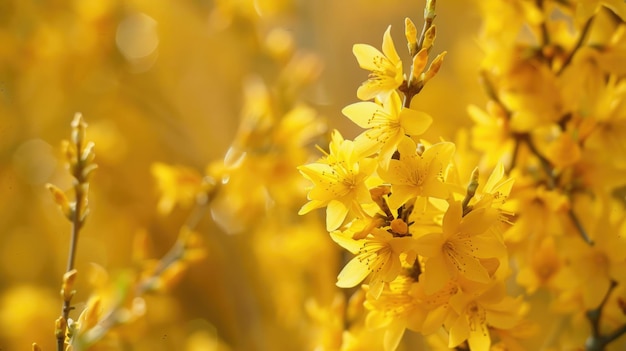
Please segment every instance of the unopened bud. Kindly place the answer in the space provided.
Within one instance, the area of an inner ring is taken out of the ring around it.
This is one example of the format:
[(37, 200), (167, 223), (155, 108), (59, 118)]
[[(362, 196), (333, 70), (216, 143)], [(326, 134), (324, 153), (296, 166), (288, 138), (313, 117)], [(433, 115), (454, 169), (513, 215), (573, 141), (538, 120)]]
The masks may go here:
[(470, 181), (467, 188), (467, 193), (472, 195), (475, 194), (479, 184), (479, 170), (476, 166), (472, 172), (470, 177)]
[(436, 0), (427, 0), (426, 3), (424, 10), (424, 19), (427, 20), (431, 20), (431, 21), (435, 18), (435, 14)]
[(89, 141), (85, 146), (82, 151), (81, 156), (81, 161), (87, 164), (88, 164), (92, 163), (95, 157), (94, 149), (95, 145), (96, 144), (91, 141)]
[(70, 204), (65, 193), (59, 188), (52, 184), (48, 183), (46, 187), (51, 193), (55, 202), (61, 210), (64, 216), (71, 220), (73, 216), (74, 209)]
[(441, 67), (444, 58), (447, 53), (448, 52), (444, 51), (437, 56), (430, 65), (424, 77), (424, 83), (428, 82), (431, 79), (437, 74)]
[(422, 49), (425, 49), (429, 51), (433, 47), (436, 36), (436, 27), (437, 26), (433, 25), (425, 32), (424, 36), (424, 40), (422, 45)]
[(408, 16), (405, 20), (405, 35), (407, 40), (409, 53), (411, 56), (415, 56), (418, 50), (417, 35), (417, 29), (415, 25)]
[(71, 137), (71, 141), (76, 145), (81, 145), (85, 139), (87, 123), (84, 120), (81, 113), (77, 112), (74, 117), (73, 121), (71, 122), (72, 132)]
[(57, 339), (61, 339), (65, 338), (65, 335), (67, 327), (67, 323), (64, 317), (60, 316), (62, 317), (57, 318), (55, 322), (55, 335)]
[(413, 58), (412, 73), (412, 77), (415, 78), (419, 77), (422, 72), (426, 66), (428, 62), (428, 51), (425, 49), (421, 49)]
[(70, 301), (75, 293), (74, 284), (76, 279), (77, 271), (76, 269), (72, 269), (72, 270), (65, 273), (63, 277), (63, 281), (61, 290), (61, 294), (65, 302), (66, 301)]
[(399, 218), (393, 219), (390, 224), (391, 230), (395, 233), (399, 234), (404, 235), (408, 234), (408, 227), (407, 223), (403, 220)]
[(40, 346), (39, 347), (37, 343), (33, 343), (32, 346), (32, 351), (42, 351), (41, 347)]

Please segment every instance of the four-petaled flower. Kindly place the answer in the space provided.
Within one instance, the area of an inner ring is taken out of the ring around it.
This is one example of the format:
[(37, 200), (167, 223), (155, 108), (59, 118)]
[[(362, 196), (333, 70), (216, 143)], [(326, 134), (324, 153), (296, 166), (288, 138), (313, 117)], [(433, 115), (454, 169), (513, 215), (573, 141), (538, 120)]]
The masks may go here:
[(467, 339), (470, 351), (489, 351), (491, 346), (490, 327), (506, 330), (512, 329), (517, 326), (526, 310), (526, 305), (518, 299), (505, 295), (504, 289), (501, 283), (494, 284), (482, 292), (477, 294), (460, 291), (450, 299), (451, 313), (455, 314), (448, 320), (449, 334), (448, 347), (455, 348)]
[(369, 100), (378, 97), (384, 100), (386, 96), (400, 86), (404, 80), (402, 68), (402, 63), (395, 48), (390, 32), (392, 26), (389, 26), (385, 32), (383, 39), (382, 52), (370, 45), (364, 44), (355, 44), (353, 47), (353, 52), (361, 68), (371, 71), (367, 80), (358, 88), (357, 93), (358, 98), (362, 100)]
[(443, 218), (442, 231), (438, 233), (425, 234), (416, 239), (417, 253), (427, 258), (425, 265), (425, 270), (422, 274), (426, 293), (431, 294), (439, 290), (451, 279), (456, 279), (460, 276), (471, 281), (488, 284), (492, 279), (486, 267), (481, 263), (481, 259), (492, 258), (503, 258), (506, 254), (506, 248), (499, 238), (487, 231), (498, 222), (498, 211), (494, 209), (481, 208), (470, 212), (464, 216), (461, 202), (451, 202)]
[(299, 214), (306, 214), (314, 209), (327, 206), (326, 217), (327, 231), (336, 230), (343, 222), (351, 209), (357, 214), (362, 212), (361, 205), (372, 202), (369, 190), (364, 181), (375, 171), (376, 165), (375, 160), (366, 158), (359, 158), (355, 150), (353, 141), (344, 140), (340, 133), (335, 130), (332, 135), (330, 146), (330, 153), (320, 161), (298, 167), (302, 175), (314, 184), (308, 195), (309, 202), (300, 209)]
[(397, 209), (409, 199), (419, 196), (440, 198), (445, 199), (450, 195), (450, 191), (445, 183), (445, 175), (451, 163), (455, 147), (452, 142), (441, 142), (433, 145), (425, 150), (422, 154), (418, 154), (415, 142), (406, 137), (398, 147), (399, 155), (399, 160), (392, 159), (388, 169), (379, 169), (379, 173), (382, 179), (392, 184), (391, 189), (392, 194), (389, 199), (389, 206), (393, 209)]
[(424, 112), (402, 107), (400, 96), (394, 91), (381, 105), (374, 102), (360, 102), (349, 105), (342, 110), (343, 114), (355, 123), (366, 130), (356, 138), (355, 142), (365, 155), (369, 155), (378, 152), (382, 167), (386, 169), (393, 154), (400, 143), (407, 135), (414, 136), (420, 135), (426, 131), (432, 122), (432, 118)]
[(365, 239), (355, 240), (345, 233), (335, 232), (330, 234), (334, 241), (356, 255), (352, 260), (348, 262), (338, 276), (337, 286), (344, 288), (354, 287), (370, 275), (369, 286), (370, 292), (376, 299), (381, 294), (385, 282), (389, 283), (395, 279), (401, 271), (402, 265), (400, 254), (406, 253), (411, 265), (415, 259), (414, 246), (415, 240), (410, 237), (395, 237), (385, 229), (375, 228)]

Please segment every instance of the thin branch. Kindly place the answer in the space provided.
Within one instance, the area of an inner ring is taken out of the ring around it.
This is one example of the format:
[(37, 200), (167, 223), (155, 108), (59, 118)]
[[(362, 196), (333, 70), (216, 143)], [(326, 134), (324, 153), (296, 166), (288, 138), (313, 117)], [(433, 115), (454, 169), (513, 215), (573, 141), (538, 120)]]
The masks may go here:
[(66, 153), (67, 160), (71, 174), (74, 178), (74, 187), (75, 199), (74, 203), (70, 206), (71, 210), (69, 218), (72, 224), (67, 264), (62, 286), (61, 293), (63, 300), (61, 315), (56, 322), (55, 334), (57, 341), (57, 351), (63, 351), (65, 347), (65, 341), (67, 330), (67, 326), (70, 312), (75, 308), (71, 305), (71, 300), (74, 294), (73, 287), (73, 282), (75, 278), (75, 263), (77, 252), (77, 248), (80, 231), (83, 227), (88, 210), (87, 208), (89, 183), (88, 179), (90, 174), (97, 166), (93, 162), (94, 155), (93, 148), (93, 143), (85, 143), (86, 129), (87, 125), (80, 113), (76, 113), (71, 123), (72, 131), (70, 140), (71, 144), (68, 143)]
[(569, 56), (565, 60), (560, 68), (556, 73), (557, 76), (560, 75), (571, 62), (573, 58), (576, 53), (582, 46), (589, 32), (593, 22), (595, 16), (593, 16), (588, 19), (584, 25), (577, 42), (576, 43)]
[(578, 217), (574, 212), (572, 208), (571, 207), (568, 211), (568, 215), (569, 217), (572, 221), (583, 239), (588, 245), (593, 246), (594, 244), (593, 240), (590, 238)]
[(436, 16), (435, 12), (436, 0), (427, 0), (426, 5), (424, 11), (424, 21), (421, 33), (418, 41), (417, 48), (417, 53), (422, 49), (424, 42), (426, 33), (431, 27), (434, 20)]
[(585, 349), (587, 351), (603, 351), (607, 345), (622, 335), (626, 333), (626, 324), (616, 330), (608, 335), (602, 335), (600, 331), (600, 322), (603, 310), (610, 296), (610, 295), (617, 285), (617, 282), (611, 280), (611, 284), (606, 294), (598, 307), (595, 309), (587, 311), (586, 315), (591, 325), (592, 331), (591, 336), (587, 339)]

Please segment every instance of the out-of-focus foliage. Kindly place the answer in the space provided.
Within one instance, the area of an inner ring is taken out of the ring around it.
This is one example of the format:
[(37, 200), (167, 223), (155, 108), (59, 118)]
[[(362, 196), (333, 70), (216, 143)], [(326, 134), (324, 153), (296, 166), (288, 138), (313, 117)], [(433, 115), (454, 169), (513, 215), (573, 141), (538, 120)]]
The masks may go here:
[[(334, 284), (343, 256), (314, 216), (300, 218), (295, 215), (305, 200), (305, 183), (294, 168), (319, 156), (305, 147), (326, 142), (320, 128), (307, 129), (322, 121), (352, 137), (359, 132), (341, 113), (341, 109), (353, 101), (364, 74), (355, 63), (351, 50), (353, 43), (377, 44), (390, 23), (393, 36), (400, 37), (405, 17), (420, 18), (424, 3), (407, 1), (191, 1), (110, 0), (36, 1), (6, 0), (0, 4), (0, 238), (0, 349), (17, 350), (36, 342), (45, 350), (54, 350), (54, 324), (62, 305), (58, 292), (67, 257), (70, 226), (59, 212), (44, 185), (51, 182), (64, 190), (71, 188), (72, 180), (63, 166), (60, 140), (66, 139), (73, 113), (81, 111), (89, 124), (88, 133), (96, 146), (98, 170), (90, 181), (90, 213), (79, 239), (74, 320), (85, 307), (94, 306), (93, 293), (108, 297), (131, 285), (138, 263), (161, 257), (173, 246), (190, 215), (205, 173), (228, 178), (230, 187), (214, 200), (217, 206), (203, 215), (194, 231), (202, 237), (207, 257), (190, 265), (166, 293), (145, 295), (145, 316), (112, 331), (98, 349), (167, 350), (272, 350), (310, 348), (326, 337), (329, 345), (344, 323), (326, 312), (328, 307), (361, 306), (357, 297), (347, 302)], [(438, 28), (437, 50), (448, 51), (445, 68), (413, 102), (437, 119), (428, 132), (428, 138), (455, 139), (458, 126), (471, 124), (464, 111), (467, 103), (483, 104), (476, 71), (482, 55), (475, 40), (479, 19), (476, 5), (465, 1), (442, 1), (438, 6), (438, 21), (460, 24)], [(239, 122), (257, 119), (272, 144), (284, 147), (278, 153), (261, 153), (267, 140), (252, 134)], [(285, 211), (267, 211), (266, 191), (272, 194), (272, 202), (287, 206)], [(271, 107), (266, 116), (250, 116), (267, 102)], [(266, 189), (262, 181), (282, 176), (274, 188)], [(238, 161), (251, 164), (233, 172)], [(406, 50), (398, 49), (401, 59), (409, 59)], [(286, 195), (280, 188), (301, 190)], [(358, 314), (345, 315), (347, 322)]]

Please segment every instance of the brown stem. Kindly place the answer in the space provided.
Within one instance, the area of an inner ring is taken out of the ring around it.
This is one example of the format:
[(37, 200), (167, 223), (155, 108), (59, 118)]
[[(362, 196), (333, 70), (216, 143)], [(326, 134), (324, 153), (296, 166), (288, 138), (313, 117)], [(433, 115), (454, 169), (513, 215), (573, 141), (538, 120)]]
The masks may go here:
[(586, 37), (589, 32), (595, 16), (593, 16), (588, 19), (584, 25), (580, 35), (576, 43), (569, 56), (565, 60), (560, 68), (557, 72), (557, 76), (560, 75), (571, 62), (573, 58), (576, 53), (582, 46)]
[(611, 281), (611, 284), (606, 294), (598, 307), (595, 309), (587, 311), (586, 316), (591, 325), (591, 336), (586, 340), (585, 351), (603, 351), (607, 345), (622, 335), (626, 333), (626, 324), (617, 329), (613, 332), (607, 335), (603, 335), (600, 331), (600, 322), (603, 310), (612, 292), (617, 285), (616, 281)]
[[(84, 216), (83, 209), (86, 198), (85, 189), (86, 180), (83, 175), (85, 164), (81, 158), (82, 150), (82, 141), (77, 139), (75, 143), (76, 149), (76, 164), (73, 175), (75, 178), (74, 188), (75, 192), (75, 201), (72, 216), (72, 225), (67, 264), (66, 269), (66, 274), (74, 270), (79, 234), (84, 222)], [(68, 298), (64, 298), (61, 314), (66, 324), (69, 319), (69, 314), (74, 308), (71, 304), (71, 293)], [(57, 351), (63, 351), (65, 344), (65, 332), (57, 334)]]
[(424, 21), (421, 33), (418, 41), (417, 48), (417, 53), (422, 49), (425, 38), (425, 34), (432, 25), (435, 18), (435, 12), (436, 0), (427, 0), (427, 1), (424, 13)]

